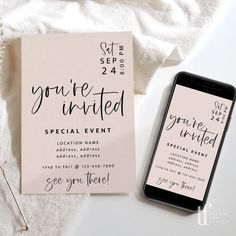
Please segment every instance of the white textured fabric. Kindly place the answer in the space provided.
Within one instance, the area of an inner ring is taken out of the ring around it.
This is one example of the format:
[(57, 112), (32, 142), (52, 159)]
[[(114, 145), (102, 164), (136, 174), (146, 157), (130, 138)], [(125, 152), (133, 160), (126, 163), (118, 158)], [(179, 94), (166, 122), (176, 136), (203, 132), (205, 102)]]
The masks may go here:
[(220, 0), (149, 0), (145, 1), (141, 0), (103, 0), (91, 1), (87, 0), (75, 1), (25, 0), (16, 0), (12, 1), (0, 0), (0, 14), (4, 28), (6, 38), (14, 38), (19, 37), (23, 34), (32, 34), (54, 32), (76, 32), (99, 31), (118, 31), (131, 30), (134, 34), (135, 84), (135, 91), (143, 93), (146, 89), (152, 75), (164, 62), (175, 64), (183, 60), (184, 56), (189, 53), (198, 39), (206, 29), (217, 7)]
[[(157, 1), (151, 0), (146, 1), (140, 0), (110, 0), (85, 1), (19, 0), (0, 0), (0, 15), (4, 30), (4, 37), (6, 41), (5, 64), (0, 83), (1, 92), (0, 107), (0, 164), (7, 159), (6, 173), (27, 219), (30, 225), (30, 230), (24, 235), (64, 235), (63, 227), (68, 225), (67, 219), (79, 210), (85, 195), (35, 195), (29, 196), (20, 194), (20, 52), (16, 39), (23, 34), (39, 34), (53, 32), (77, 32), (100, 31), (132, 31), (134, 35), (135, 87), (136, 92), (144, 93), (154, 72), (163, 65), (173, 65), (179, 63), (189, 53), (212, 19), (219, 4), (220, 0), (161, 0)], [(18, 212), (2, 175), (0, 173), (0, 236), (17, 235), (21, 224)]]

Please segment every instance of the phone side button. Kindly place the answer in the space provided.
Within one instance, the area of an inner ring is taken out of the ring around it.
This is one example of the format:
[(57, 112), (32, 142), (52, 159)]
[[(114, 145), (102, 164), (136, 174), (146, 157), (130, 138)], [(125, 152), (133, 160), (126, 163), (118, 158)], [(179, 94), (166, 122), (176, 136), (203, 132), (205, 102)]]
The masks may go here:
[(231, 116), (230, 115), (229, 119), (226, 129), (226, 133), (228, 130), (228, 128), (230, 124), (231, 120)]

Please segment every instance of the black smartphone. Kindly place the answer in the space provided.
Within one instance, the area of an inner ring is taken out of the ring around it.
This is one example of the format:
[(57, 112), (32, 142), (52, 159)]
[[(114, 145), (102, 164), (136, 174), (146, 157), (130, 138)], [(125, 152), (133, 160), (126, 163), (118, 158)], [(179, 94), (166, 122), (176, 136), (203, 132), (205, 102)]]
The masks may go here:
[(202, 210), (205, 204), (217, 163), (227, 129), (229, 125), (235, 99), (235, 88), (231, 85), (223, 83), (185, 72), (181, 72), (176, 75), (167, 106), (156, 143), (144, 185), (144, 194), (148, 199), (157, 201), (193, 212)]

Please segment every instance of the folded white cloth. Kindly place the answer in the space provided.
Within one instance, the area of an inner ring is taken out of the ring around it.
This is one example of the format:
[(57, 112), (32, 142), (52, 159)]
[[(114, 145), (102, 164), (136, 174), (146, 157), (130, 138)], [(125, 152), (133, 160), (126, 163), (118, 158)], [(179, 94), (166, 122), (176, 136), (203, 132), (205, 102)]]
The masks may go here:
[[(84, 195), (36, 195), (30, 196), (20, 195), (20, 78), (20, 56), (15, 39), (24, 34), (39, 34), (53, 32), (77, 32), (100, 31), (132, 31), (134, 35), (135, 87), (136, 92), (144, 93), (154, 72), (163, 65), (171, 65), (179, 63), (189, 53), (212, 19), (219, 4), (220, 0), (150, 0), (146, 1), (138, 0), (131, 0), (121, 1), (115, 0), (77, 1), (35, 0), (16, 0), (12, 1), (0, 0), (0, 15), (4, 30), (4, 40), (6, 40), (6, 50), (4, 71), (1, 76), (0, 85), (1, 89), (0, 110), (0, 164), (7, 159), (6, 173), (26, 216), (30, 225), (30, 231), (24, 233), (30, 235), (64, 235), (62, 227), (67, 225), (65, 221), (73, 212), (77, 212), (82, 203)], [(20, 218), (6, 185), (4, 178), (0, 175), (0, 236), (16, 235), (20, 225)]]
[(190, 0), (186, 1), (182, 0), (150, 0), (146, 1), (140, 0), (103, 0), (91, 1), (87, 0), (75, 1), (23, 0), (16, 0), (12, 1), (0, 0), (0, 14), (4, 27), (5, 37), (10, 38), (20, 37), (23, 34), (32, 34), (54, 32), (76, 32), (99, 31), (118, 31), (131, 30), (134, 34), (134, 39), (135, 69), (139, 68), (135, 75), (135, 90), (142, 93), (146, 91), (147, 86), (154, 71), (166, 62), (175, 64), (181, 61), (185, 55), (189, 53), (198, 39), (206, 29), (217, 7), (220, 0)]

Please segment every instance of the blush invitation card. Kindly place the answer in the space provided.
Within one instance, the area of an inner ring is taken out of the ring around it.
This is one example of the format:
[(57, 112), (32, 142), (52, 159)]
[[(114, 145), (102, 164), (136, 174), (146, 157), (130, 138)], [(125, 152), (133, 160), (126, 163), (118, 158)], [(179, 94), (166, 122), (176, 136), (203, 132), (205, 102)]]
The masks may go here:
[(22, 113), (21, 118), (22, 128), (21, 132), (22, 152), (21, 185), (23, 194), (87, 193), (98, 193), (133, 192), (135, 188), (135, 156), (133, 82), (133, 65), (132, 34), (128, 32), (108, 32), (102, 33), (53, 34), (22, 37), (21, 44), (21, 105)]

